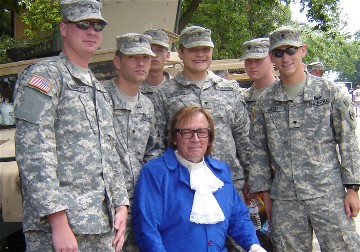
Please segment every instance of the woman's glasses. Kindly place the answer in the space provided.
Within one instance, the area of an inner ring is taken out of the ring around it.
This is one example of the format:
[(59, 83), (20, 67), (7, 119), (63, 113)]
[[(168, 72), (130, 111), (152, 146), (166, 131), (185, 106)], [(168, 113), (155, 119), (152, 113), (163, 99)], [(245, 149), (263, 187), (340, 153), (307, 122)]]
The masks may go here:
[(282, 57), (284, 54), (285, 53), (290, 56), (294, 55), (297, 51), (299, 48), (300, 47), (291, 46), (285, 49), (286, 50), (276, 49), (272, 50), (271, 53), (277, 58), (282, 58)]
[(200, 129), (193, 130), (191, 129), (176, 129), (175, 131), (180, 133), (181, 135), (184, 139), (188, 139), (192, 138), (195, 133), (197, 134), (198, 138), (207, 138), (209, 136), (210, 130), (209, 128), (202, 128)]

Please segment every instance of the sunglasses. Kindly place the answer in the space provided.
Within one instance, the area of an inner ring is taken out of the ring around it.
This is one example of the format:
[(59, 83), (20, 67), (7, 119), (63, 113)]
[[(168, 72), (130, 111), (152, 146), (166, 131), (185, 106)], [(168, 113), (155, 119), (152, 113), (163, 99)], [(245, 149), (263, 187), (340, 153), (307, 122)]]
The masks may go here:
[(76, 27), (82, 30), (87, 30), (92, 26), (94, 29), (94, 31), (99, 32), (103, 30), (105, 28), (106, 24), (106, 23), (101, 21), (97, 22), (93, 22), (85, 20), (85, 21), (72, 22), (68, 22), (68, 23), (72, 23), (76, 25)]
[(282, 58), (282, 57), (284, 54), (285, 53), (290, 56), (294, 55), (297, 51), (300, 48), (298, 47), (292, 46), (285, 49), (286, 50), (276, 49), (272, 50), (271, 53), (272, 53), (274, 57), (278, 58)]

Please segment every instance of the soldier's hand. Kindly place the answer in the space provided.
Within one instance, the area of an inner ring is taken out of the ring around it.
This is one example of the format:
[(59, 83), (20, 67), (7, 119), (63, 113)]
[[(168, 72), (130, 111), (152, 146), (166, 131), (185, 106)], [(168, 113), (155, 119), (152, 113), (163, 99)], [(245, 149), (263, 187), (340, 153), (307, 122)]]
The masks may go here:
[(69, 252), (78, 252), (78, 246), (76, 238), (71, 229), (68, 223), (67, 217), (64, 211), (60, 211), (60, 212), (55, 213), (47, 216), (52, 228), (52, 238), (55, 249), (56, 252), (60, 252), (64, 251)]
[(347, 189), (347, 193), (345, 197), (345, 203), (344, 201), (345, 206), (345, 210), (347, 218), (348, 217), (355, 217), (358, 215), (360, 208), (360, 203), (359, 196), (358, 192), (357, 192), (352, 189)]
[(113, 241), (113, 246), (115, 247), (115, 251), (118, 252), (120, 252), (123, 246), (125, 240), (125, 236), (127, 217), (128, 211), (127, 206), (117, 206), (116, 209), (115, 217), (114, 228), (116, 233), (115, 237)]

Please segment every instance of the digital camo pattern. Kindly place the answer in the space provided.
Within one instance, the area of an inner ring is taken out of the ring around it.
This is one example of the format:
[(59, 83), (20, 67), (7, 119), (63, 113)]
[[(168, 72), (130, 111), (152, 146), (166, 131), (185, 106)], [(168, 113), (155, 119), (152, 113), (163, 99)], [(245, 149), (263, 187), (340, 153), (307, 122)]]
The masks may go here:
[[(123, 175), (124, 173), (128, 193), (131, 205), (132, 201), (134, 188), (141, 169), (144, 164), (145, 163), (157, 157), (161, 154), (160, 141), (155, 128), (155, 120), (154, 107), (151, 101), (139, 92), (139, 101), (132, 112), (127, 106), (126, 103), (119, 98), (117, 88), (115, 82), (115, 78), (104, 83), (105, 88), (108, 92), (112, 100), (114, 115), (114, 125), (116, 137), (118, 143), (117, 147), (117, 151), (124, 164)], [(129, 251), (133, 252), (138, 251), (133, 236), (131, 209), (129, 208), (128, 213), (127, 227), (126, 234), (127, 238), (122, 251), (124, 252)]]
[(100, 11), (101, 11), (102, 6), (101, 2), (94, 0), (62, 0), (60, 1), (60, 5), (62, 16), (62, 20), (65, 21), (77, 22), (79, 21), (91, 19), (101, 20), (107, 23), (107, 22), (102, 16)]
[[(246, 89), (243, 89), (241, 90), (245, 100), (249, 117), (250, 117), (250, 121), (252, 119), (254, 115), (256, 102), (255, 91), (255, 85), (253, 84), (252, 86)], [(277, 77), (274, 82), (269, 85), (268, 88), (274, 84), (275, 83), (279, 81), (279, 80)], [(267, 89), (264, 91), (265, 92)]]
[(260, 59), (264, 58), (268, 56), (269, 50), (269, 44), (270, 46), (269, 38), (258, 38), (248, 41), (244, 42), (242, 46), (243, 52), (242, 60), (243, 59)]
[[(88, 82), (78, 71), (65, 55), (61, 53), (59, 57), (54, 57), (29, 67), (18, 78), (15, 97), (15, 113), (17, 120), (16, 143), (16, 158), (18, 163), (22, 185), (23, 201), (23, 227), (24, 231), (32, 230), (51, 231), (46, 215), (65, 209), (70, 226), (75, 234), (92, 234), (109, 232), (112, 227), (115, 206), (129, 204), (120, 161), (115, 149), (116, 137), (112, 122), (113, 117), (110, 97), (90, 71), (92, 83)], [(50, 91), (46, 92), (29, 85), (29, 80), (34, 76), (38, 76), (48, 81), (44, 84), (50, 85)], [(93, 100), (96, 92), (96, 106)]]
[[(307, 73), (307, 80), (303, 91), (291, 102), (280, 82), (276, 83), (265, 92), (258, 100), (255, 110), (256, 115), (252, 122), (252, 128), (250, 135), (252, 146), (250, 165), (249, 185), (252, 192), (271, 190), (271, 198), (285, 200), (303, 200), (321, 197), (331, 194), (343, 197), (345, 193), (343, 184), (360, 184), (360, 154), (355, 133), (356, 123), (353, 109), (349, 97), (334, 84), (322, 78), (316, 78)], [(341, 164), (336, 150), (338, 144), (341, 158)], [(275, 176), (272, 180), (270, 166), (274, 169)]]
[(130, 199), (132, 198), (134, 187), (141, 168), (147, 162), (157, 157), (162, 153), (162, 149), (160, 147), (160, 141), (155, 128), (155, 120), (154, 107), (150, 100), (140, 93), (139, 94), (139, 100), (133, 111), (128, 108), (126, 103), (119, 98), (118, 93), (114, 79), (104, 82), (105, 89), (108, 91), (112, 101), (114, 114), (114, 125), (118, 146), (117, 150), (120, 157), (126, 159), (126, 163), (130, 166), (124, 168), (123, 172), (126, 179), (127, 188)]
[(134, 33), (127, 33), (116, 37), (117, 46), (117, 50), (118, 50), (122, 53), (128, 55), (134, 55), (143, 54), (148, 55), (154, 57), (156, 56), (151, 49), (151, 37), (147, 35), (140, 34)]
[(271, 51), (276, 48), (280, 47), (284, 45), (291, 46), (301, 47), (303, 44), (301, 40), (301, 35), (300, 30), (294, 28), (289, 26), (284, 26), (277, 29), (271, 33), (269, 38), (270, 40), (270, 46), (269, 50)]
[(156, 86), (150, 86), (145, 80), (140, 87), (140, 92), (153, 102), (153, 95), (154, 91), (158, 88), (164, 83), (172, 78), (172, 77), (169, 73), (164, 71), (163, 73), (164, 77), (164, 81), (160, 84)]
[[(114, 232), (107, 232), (109, 233), (91, 235), (85, 234), (81, 234), (75, 235), (78, 245), (79, 252), (113, 252), (114, 250), (112, 245), (112, 241), (115, 235)], [(28, 231), (24, 233), (25, 237), (26, 245), (26, 252), (51, 252), (55, 251), (52, 240), (52, 233), (37, 231)]]
[(198, 46), (203, 46), (214, 47), (214, 45), (211, 39), (211, 30), (198, 26), (191, 26), (183, 29), (180, 34), (179, 42), (186, 48), (190, 48)]
[(205, 81), (202, 90), (194, 84), (187, 83), (181, 71), (172, 79), (164, 84), (154, 92), (154, 103), (157, 127), (161, 138), (167, 145), (168, 124), (169, 126), (172, 117), (181, 107), (192, 105), (198, 105), (208, 110), (213, 117), (215, 126), (215, 133), (214, 150), (211, 156), (226, 162), (230, 165), (235, 186), (241, 196), (244, 183), (244, 171), (247, 167), (249, 154), (249, 140), (248, 136), (249, 128), (249, 120), (244, 100), (237, 85), (220, 77), (208, 70), (208, 76)]
[(360, 245), (360, 238), (356, 231), (356, 226), (353, 218), (346, 217), (344, 207), (344, 198), (332, 195), (302, 201), (294, 200), (273, 200), (272, 213), (271, 232), (273, 245), (276, 251), (293, 251), (297, 252), (312, 251), (313, 229), (314, 229), (321, 251), (329, 252), (340, 251), (355, 252), (359, 251)]
[(166, 48), (169, 48), (169, 38), (167, 34), (163, 30), (157, 29), (147, 29), (143, 34), (150, 36), (152, 39), (151, 44), (156, 44), (162, 46)]

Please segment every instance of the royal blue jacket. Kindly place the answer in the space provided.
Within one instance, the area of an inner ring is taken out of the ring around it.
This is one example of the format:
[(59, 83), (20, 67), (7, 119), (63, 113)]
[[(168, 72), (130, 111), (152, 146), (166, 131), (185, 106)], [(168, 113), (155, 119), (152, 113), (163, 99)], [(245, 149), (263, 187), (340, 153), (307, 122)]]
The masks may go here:
[(245, 204), (236, 191), (233, 185), (229, 166), (225, 163), (209, 157), (205, 157), (206, 164), (219, 179), (224, 182), (224, 186), (216, 191), (214, 195), (225, 216), (225, 221), (214, 224), (197, 224), (189, 221), (195, 191), (190, 188), (190, 175), (189, 170), (178, 162), (173, 150), (168, 148), (162, 156), (144, 165), (139, 177), (135, 188), (133, 206), (133, 223), (136, 242), (141, 251), (150, 251), (159, 252), (164, 251), (173, 252), (177, 251), (186, 252), (226, 251), (225, 242), (227, 234), (231, 237), (248, 252), (252, 244), (259, 244), (254, 227), (249, 217), (249, 212)]

